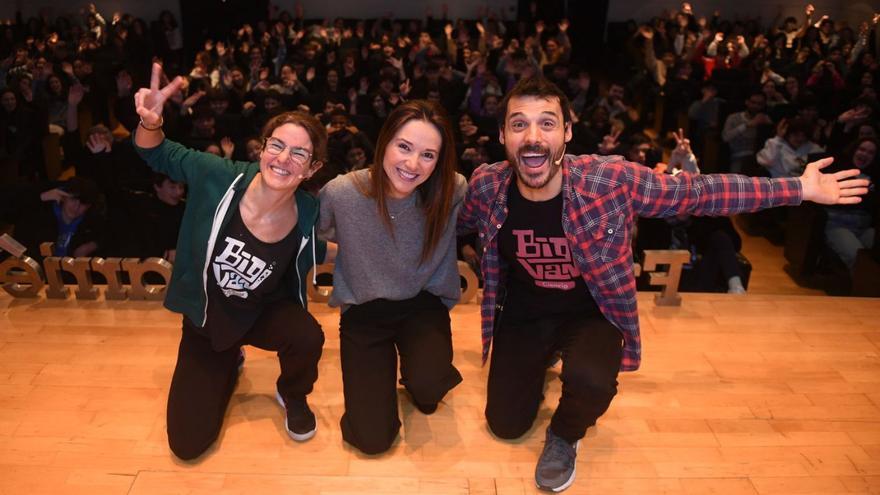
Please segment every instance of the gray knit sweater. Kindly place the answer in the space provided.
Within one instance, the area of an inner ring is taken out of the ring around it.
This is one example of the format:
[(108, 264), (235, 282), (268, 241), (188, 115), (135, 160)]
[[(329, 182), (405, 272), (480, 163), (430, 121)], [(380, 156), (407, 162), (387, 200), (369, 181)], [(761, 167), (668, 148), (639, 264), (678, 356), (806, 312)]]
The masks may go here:
[(345, 311), (351, 304), (360, 304), (380, 298), (391, 300), (403, 300), (411, 298), (424, 290), (436, 295), (450, 308), (456, 304), (460, 296), (460, 281), (456, 258), (456, 219), (467, 189), (467, 184), (463, 176), (456, 174), (455, 195), (447, 226), (431, 258), (419, 264), (424, 239), (425, 217), (415, 193), (402, 200), (389, 199), (388, 206), (394, 228), (393, 236), (380, 217), (374, 200), (365, 196), (357, 186), (356, 181), (369, 182), (369, 169), (363, 169), (337, 177), (324, 186), (320, 193), (320, 216), (318, 224), (318, 237), (339, 244), (333, 279), (333, 290), (329, 304)]

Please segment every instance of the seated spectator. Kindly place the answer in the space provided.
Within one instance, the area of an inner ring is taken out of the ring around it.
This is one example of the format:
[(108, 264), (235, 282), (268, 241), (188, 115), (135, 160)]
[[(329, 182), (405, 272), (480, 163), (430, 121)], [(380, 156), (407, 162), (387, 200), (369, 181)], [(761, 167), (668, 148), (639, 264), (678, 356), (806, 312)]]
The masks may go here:
[(368, 155), (366, 150), (358, 146), (353, 146), (348, 151), (346, 155), (346, 166), (348, 171), (358, 170), (369, 167), (372, 162), (372, 156)]
[(111, 218), (112, 228), (115, 237), (119, 240), (110, 254), (116, 256), (141, 258), (160, 257), (174, 263), (177, 238), (185, 206), (185, 184), (173, 181), (164, 174), (154, 173), (151, 193), (132, 191), (126, 191), (124, 204), (120, 206), (118, 214)]
[(766, 113), (766, 96), (760, 92), (754, 92), (745, 99), (745, 111), (730, 114), (725, 122), (722, 132), (722, 138), (728, 145), (730, 149), (730, 161), (729, 172), (734, 173), (741, 173), (749, 170), (750, 165), (754, 162), (758, 144), (757, 140), (760, 127), (772, 125), (772, 121)]
[(38, 194), (26, 194), (23, 199), (24, 203), (15, 222), (15, 236), (27, 249), (28, 255), (37, 260), (42, 260), (39, 249), (40, 244), (47, 242), (54, 242), (53, 256), (87, 257), (96, 255), (105, 243), (105, 222), (96, 205), (99, 199), (99, 191), (95, 183), (88, 179), (75, 177), (58, 187), (46, 190)]
[(799, 118), (794, 118), (790, 122), (784, 119), (777, 125), (777, 136), (767, 140), (765, 146), (757, 155), (757, 162), (768, 170), (771, 178), (797, 177), (801, 175), (808, 160), (809, 155), (825, 151), (824, 148), (809, 140), (811, 130), (807, 124)]
[(840, 169), (857, 168), (862, 172), (858, 178), (869, 178), (872, 182), (869, 192), (860, 203), (826, 208), (827, 218), (825, 229), (825, 239), (827, 244), (851, 270), (854, 266), (859, 249), (872, 249), (875, 238), (874, 217), (877, 213), (877, 200), (876, 181), (879, 177), (877, 155), (879, 142), (873, 138), (863, 138), (855, 141), (834, 161), (834, 167)]

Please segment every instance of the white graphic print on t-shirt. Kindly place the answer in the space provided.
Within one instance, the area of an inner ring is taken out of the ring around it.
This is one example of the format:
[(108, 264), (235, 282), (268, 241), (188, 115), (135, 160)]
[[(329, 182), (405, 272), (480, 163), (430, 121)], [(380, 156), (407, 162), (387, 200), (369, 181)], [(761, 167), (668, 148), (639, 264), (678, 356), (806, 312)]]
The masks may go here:
[(272, 274), (275, 264), (267, 265), (265, 261), (252, 255), (244, 250), (245, 243), (231, 237), (225, 237), (226, 247), (214, 260), (213, 265), (214, 274), (219, 287), (225, 296), (229, 297), (233, 295), (246, 299), (251, 291), (255, 290), (260, 284)]

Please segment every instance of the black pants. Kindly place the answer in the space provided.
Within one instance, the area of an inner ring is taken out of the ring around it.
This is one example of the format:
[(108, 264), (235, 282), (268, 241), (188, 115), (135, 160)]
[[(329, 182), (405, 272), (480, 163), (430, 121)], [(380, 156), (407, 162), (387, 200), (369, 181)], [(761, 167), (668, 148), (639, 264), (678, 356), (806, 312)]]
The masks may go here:
[(381, 299), (350, 307), (342, 314), (340, 324), (340, 341), (345, 411), (340, 422), (343, 439), (366, 454), (377, 454), (388, 450), (397, 436), (401, 425), (398, 413), (396, 382), (398, 353), (400, 357), (400, 382), (419, 404), (435, 404), (463, 379), (452, 363), (453, 353), (448, 309), (437, 296), (422, 291), (417, 297), (397, 302)]
[(499, 437), (508, 439), (519, 438), (532, 426), (542, 400), (547, 364), (554, 353), (560, 349), (562, 354), (562, 396), (549, 426), (555, 434), (570, 442), (578, 440), (584, 436), (586, 431), (607, 409), (617, 390), (617, 376), (622, 356), (622, 337), (618, 329), (600, 315), (573, 316), (544, 318), (539, 320), (514, 320), (503, 316), (493, 338), (493, 346), (488, 383), (486, 416), (490, 429)]
[(321, 356), (324, 336), (319, 324), (302, 306), (291, 300), (282, 300), (266, 306), (248, 333), (237, 343), (228, 349), (219, 352), (212, 349), (210, 340), (199, 333), (189, 319), (184, 316), (183, 333), (179, 347), (178, 358), (169, 393), (167, 412), (167, 430), (170, 449), (178, 457), (185, 460), (194, 459), (210, 447), (218, 437), (229, 401), (237, 381), (237, 364), (240, 346), (248, 344), (266, 350), (277, 351), (281, 370), (276, 386), (284, 399), (307, 396), (318, 376), (317, 364)]

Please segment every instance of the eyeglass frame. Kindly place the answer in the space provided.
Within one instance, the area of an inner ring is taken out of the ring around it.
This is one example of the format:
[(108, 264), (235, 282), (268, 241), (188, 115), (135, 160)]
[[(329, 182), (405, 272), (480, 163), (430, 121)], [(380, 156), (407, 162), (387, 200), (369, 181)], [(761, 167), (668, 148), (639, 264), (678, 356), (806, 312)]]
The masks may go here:
[[(273, 156), (279, 156), (286, 148), (288, 151), (288, 160), (296, 162), (293, 158), (293, 153), (296, 151), (300, 151), (304, 152), (308, 155), (305, 161), (300, 164), (305, 165), (311, 163), (314, 156), (314, 153), (305, 148), (297, 146), (291, 146), (275, 136), (270, 136), (263, 139), (263, 150)], [(269, 151), (269, 140), (273, 140), (284, 146), (277, 154)]]

